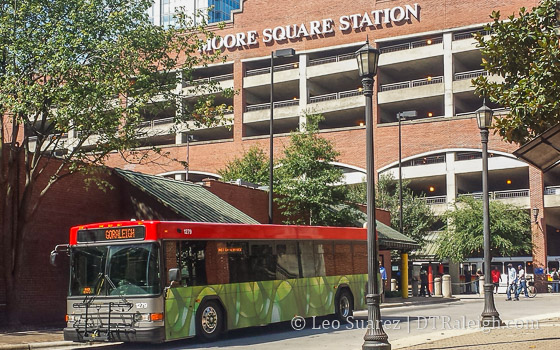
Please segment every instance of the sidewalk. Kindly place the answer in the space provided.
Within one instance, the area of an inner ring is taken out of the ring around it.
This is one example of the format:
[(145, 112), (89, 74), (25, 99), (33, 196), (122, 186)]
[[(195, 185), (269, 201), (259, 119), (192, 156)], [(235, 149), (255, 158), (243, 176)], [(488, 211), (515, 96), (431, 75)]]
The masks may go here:
[(36, 349), (50, 347), (55, 347), (75, 345), (77, 343), (63, 341), (63, 333), (61, 329), (48, 329), (42, 330), (0, 333), (0, 350), (15, 349)]
[(485, 331), (480, 330), (466, 334), (433, 341), (428, 341), (418, 345), (406, 347), (395, 347), (402, 350), (425, 350), (448, 349), (473, 350), (524, 350), (528, 349), (551, 350), (557, 350), (560, 346), (560, 334), (558, 330), (560, 326), (560, 317), (536, 322), (534, 323), (529, 323), (520, 329), (516, 328), (502, 328)]
[[(406, 299), (400, 298), (386, 298), (385, 302), (381, 303), (380, 308), (381, 309), (406, 306), (413, 306), (434, 304), (454, 302), (460, 301), (460, 299), (455, 297), (449, 298), (443, 298), (442, 296), (422, 297), (418, 296), (416, 297), (412, 296)], [(359, 319), (367, 319), (367, 310), (360, 310), (353, 313), (354, 318)]]

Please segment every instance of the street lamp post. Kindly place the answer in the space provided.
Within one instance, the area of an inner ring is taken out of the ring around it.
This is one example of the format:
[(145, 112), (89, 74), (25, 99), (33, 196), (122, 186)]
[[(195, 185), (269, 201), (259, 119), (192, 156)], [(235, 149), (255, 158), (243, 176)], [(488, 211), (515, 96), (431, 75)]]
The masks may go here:
[(376, 75), (380, 51), (369, 45), (367, 39), (365, 45), (358, 50), (355, 54), (357, 60), (359, 73), (362, 80), (363, 90), (365, 98), (366, 142), (366, 171), (367, 185), (366, 189), (367, 197), (367, 237), (368, 259), (368, 288), (366, 298), (368, 310), (368, 323), (363, 345), (361, 349), (383, 349), (390, 350), (391, 346), (388, 341), (388, 336), (384, 331), (381, 323), (379, 286), (377, 276), (379, 270), (377, 258), (378, 254), (375, 213), (374, 168), (373, 118), (372, 104), (373, 86), (373, 77)]
[(190, 162), (190, 143), (191, 141), (195, 141), (194, 135), (190, 134), (187, 134), (186, 137), (186, 147), (187, 153), (186, 158), (185, 177), (185, 181), (188, 181), (189, 176)]
[(494, 287), (492, 283), (491, 274), (491, 253), (489, 211), (488, 174), (488, 137), (489, 133), (488, 129), (492, 123), (493, 111), (485, 105), (484, 99), (483, 106), (476, 111), (476, 116), (481, 135), (482, 149), (482, 161), (483, 169), (482, 176), (483, 198), (483, 228), (484, 250), (484, 273), (485, 277), (484, 288), (484, 309), (481, 315), (481, 327), (499, 327), (502, 323), (494, 302), (493, 291)]
[(269, 224), (273, 224), (273, 157), (273, 152), (274, 148), (273, 143), (273, 129), (274, 97), (274, 82), (273, 78), (274, 74), (274, 58), (285, 57), (290, 57), (295, 55), (295, 50), (291, 48), (282, 49), (271, 52), (270, 69), (270, 121), (269, 144), (270, 149), (269, 150), (269, 203), (268, 214)]
[(399, 160), (399, 231), (403, 234), (403, 207), (402, 184), (402, 164), (401, 129), (401, 121), (404, 119), (417, 117), (417, 113), (414, 109), (414, 111), (406, 111), (397, 113), (398, 125), (398, 139), (399, 157), (398, 162)]

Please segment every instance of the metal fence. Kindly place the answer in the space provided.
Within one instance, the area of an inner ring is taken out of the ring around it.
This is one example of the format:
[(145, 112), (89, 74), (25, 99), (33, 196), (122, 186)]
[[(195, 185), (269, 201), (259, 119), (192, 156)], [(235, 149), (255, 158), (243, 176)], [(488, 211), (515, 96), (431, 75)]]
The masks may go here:
[[(297, 105), (299, 105), (299, 99), (293, 99), (295, 100), (290, 100), (274, 102), (274, 108), (279, 108), (292, 106)], [(258, 104), (246, 106), (245, 111), (246, 112), (256, 111), (261, 110), (270, 109), (270, 103), (264, 103), (262, 104)]]
[(434, 84), (438, 84), (443, 82), (443, 76), (439, 76), (437, 77), (429, 77), (421, 79), (395, 83), (389, 84), (385, 84), (381, 85), (380, 90), (381, 92), (388, 91), (416, 87)]
[(472, 71), (462, 72), (454, 74), (454, 79), (455, 81), (464, 80), (468, 80), (476, 78), (480, 76), (487, 76), (488, 72), (484, 70), (474, 70)]
[(309, 103), (314, 103), (326, 101), (331, 100), (335, 100), (345, 98), (362, 95), (362, 91), (360, 89), (356, 89), (354, 90), (350, 90), (341, 92), (322, 95), (311, 97), (309, 99)]
[(469, 39), (473, 38), (474, 34), (481, 34), (484, 36), (489, 35), (492, 33), (490, 31), (482, 30), (474, 30), (470, 31), (458, 33), (453, 34), (453, 41)]
[[(258, 69), (248, 70), (245, 72), (245, 76), (247, 77), (265, 74), (270, 74), (270, 67), (265, 67), (267, 68), (262, 68)], [(279, 65), (275, 65), (274, 68), (274, 72), (276, 72), (294, 69), (298, 68), (298, 63), (291, 63), (289, 64)]]
[(308, 66), (322, 65), (323, 64), (339, 62), (354, 59), (354, 53), (350, 53), (348, 54), (344, 54), (322, 58), (314, 59), (309, 61)]
[(187, 86), (194, 86), (204, 84), (206, 84), (212, 81), (218, 82), (222, 81), (231, 80), (233, 79), (233, 73), (229, 74), (228, 74), (198, 79), (192, 81), (188, 81), (184, 84)]
[(400, 51), (432, 45), (438, 44), (443, 42), (442, 36), (433, 38), (405, 43), (396, 45), (388, 46), (380, 48), (380, 53), (387, 53)]

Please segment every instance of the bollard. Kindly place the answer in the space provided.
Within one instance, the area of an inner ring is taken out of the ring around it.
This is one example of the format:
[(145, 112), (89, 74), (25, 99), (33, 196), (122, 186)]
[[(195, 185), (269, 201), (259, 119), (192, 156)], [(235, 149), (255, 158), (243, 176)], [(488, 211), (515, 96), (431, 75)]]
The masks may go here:
[(391, 281), (391, 289), (389, 290), (393, 291), (397, 291), (397, 280), (392, 278)]
[(442, 282), (440, 277), (436, 277), (434, 280), (434, 295), (437, 296), (441, 296), (442, 294)]
[(485, 294), (484, 291), (485, 276), (479, 276), (479, 282), (478, 280), (479, 286), (479, 295), (483, 296)]
[(414, 296), (418, 296), (418, 280), (417, 280), (413, 278), (412, 283), (412, 295)]
[(444, 298), (451, 298), (452, 296), (452, 291), (451, 276), (449, 275), (443, 275), (442, 282), (442, 294)]

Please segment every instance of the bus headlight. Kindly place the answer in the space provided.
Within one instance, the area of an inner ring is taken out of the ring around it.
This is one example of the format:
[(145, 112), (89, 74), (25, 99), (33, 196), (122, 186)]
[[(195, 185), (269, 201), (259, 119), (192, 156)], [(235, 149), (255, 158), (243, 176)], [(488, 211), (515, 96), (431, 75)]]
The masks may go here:
[(135, 316), (135, 320), (136, 322), (141, 321), (153, 322), (158, 321), (163, 321), (163, 313), (157, 313), (143, 314), (137, 313)]

